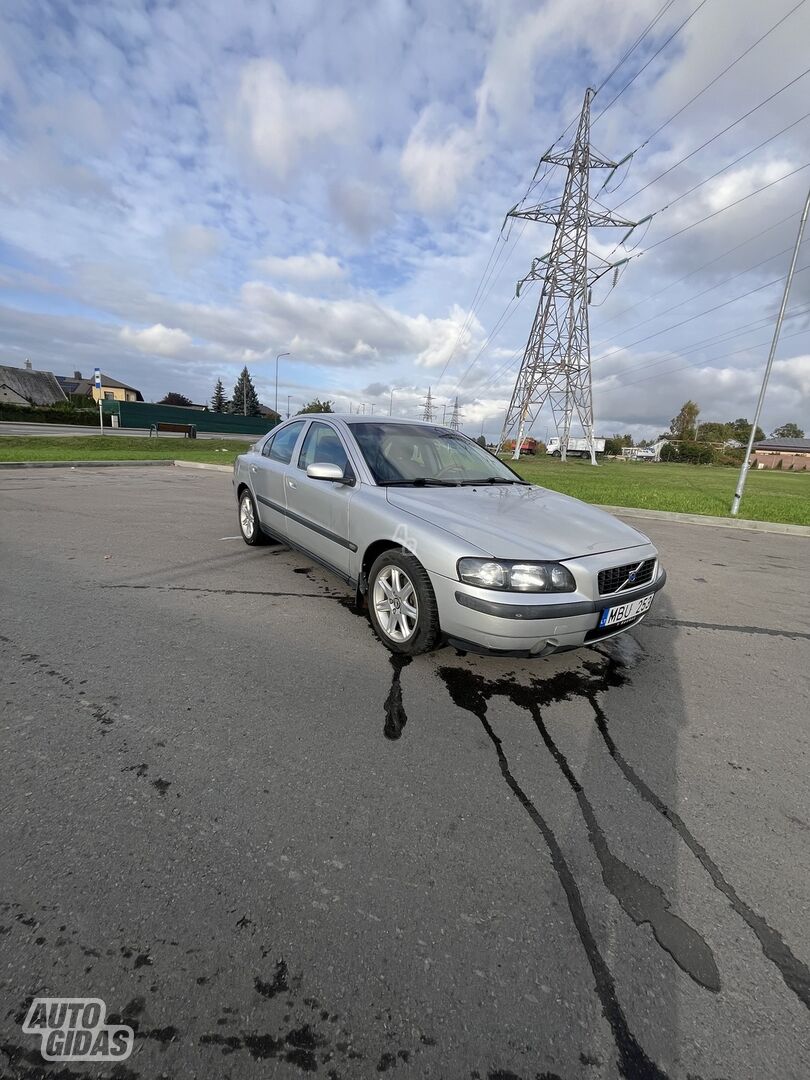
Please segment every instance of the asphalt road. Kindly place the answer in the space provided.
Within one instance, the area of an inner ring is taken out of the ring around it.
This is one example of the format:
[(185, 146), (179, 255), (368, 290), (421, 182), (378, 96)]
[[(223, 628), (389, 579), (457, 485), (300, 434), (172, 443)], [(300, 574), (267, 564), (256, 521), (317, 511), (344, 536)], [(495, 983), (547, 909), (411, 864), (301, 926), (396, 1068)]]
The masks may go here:
[[(0, 436), (86, 436), (99, 434), (98, 426), (83, 425), (6, 422), (0, 422)], [(197, 439), (236, 439), (247, 443), (258, 436), (231, 433), (198, 432)], [(132, 437), (137, 436), (149, 437), (149, 429), (123, 428), (104, 427), (104, 435)], [(158, 438), (173, 438), (184, 439), (186, 435), (165, 433)]]
[[(4, 1077), (230, 1078), (324, 1076), (520, 1080), (631, 1078), (786, 1080), (810, 1076), (810, 760), (808, 756), (809, 572), (807, 539), (683, 525), (649, 526), (671, 575), (647, 622), (615, 643), (535, 662), (480, 659), (447, 649), (398, 669), (335, 581), (286, 548), (247, 549), (238, 539), (229, 477), (216, 473), (131, 468), (0, 474), (2, 749), (0, 880), (0, 1074)], [(94, 1065), (42, 1066), (36, 1038), (21, 1033), (21, 1020), (31, 996), (95, 996), (137, 1030), (133, 1056), (113, 1074)]]

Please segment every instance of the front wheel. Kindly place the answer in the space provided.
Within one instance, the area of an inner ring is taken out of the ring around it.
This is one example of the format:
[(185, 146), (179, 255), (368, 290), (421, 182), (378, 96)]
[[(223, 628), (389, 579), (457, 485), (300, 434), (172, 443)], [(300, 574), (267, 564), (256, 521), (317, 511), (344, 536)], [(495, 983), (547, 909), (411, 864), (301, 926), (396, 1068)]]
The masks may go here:
[(246, 544), (253, 546), (261, 545), (267, 542), (264, 534), (261, 529), (255, 503), (249, 490), (245, 487), (239, 499), (239, 524), (242, 537)]
[(437, 643), (440, 633), (438, 610), (430, 579), (424, 568), (415, 557), (399, 549), (392, 549), (380, 555), (372, 566), (369, 577), (369, 612), (372, 624), (381, 641), (391, 652), (413, 656), (429, 651)]

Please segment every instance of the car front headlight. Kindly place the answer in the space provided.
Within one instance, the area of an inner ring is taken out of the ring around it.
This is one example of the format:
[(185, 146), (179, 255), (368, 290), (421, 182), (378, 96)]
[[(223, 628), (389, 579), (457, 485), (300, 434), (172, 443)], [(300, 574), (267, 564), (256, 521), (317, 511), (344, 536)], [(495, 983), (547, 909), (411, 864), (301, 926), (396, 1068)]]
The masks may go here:
[(576, 584), (572, 574), (563, 564), (551, 562), (525, 562), (472, 558), (463, 558), (458, 561), (457, 568), (459, 580), (473, 586), (506, 591), (559, 593), (576, 591)]

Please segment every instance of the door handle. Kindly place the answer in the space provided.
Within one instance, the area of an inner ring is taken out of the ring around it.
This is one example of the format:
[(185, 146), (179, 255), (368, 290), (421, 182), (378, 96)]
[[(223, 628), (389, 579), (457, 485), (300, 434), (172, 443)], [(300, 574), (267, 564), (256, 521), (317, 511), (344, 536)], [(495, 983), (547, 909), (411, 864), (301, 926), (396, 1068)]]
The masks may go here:
[(258, 471), (258, 467), (255, 465), (251, 465), (250, 467), (250, 471), (254, 473)]
[(296, 484), (292, 479), (288, 478), (287, 479), (287, 486), (293, 489), (296, 489), (297, 485)]

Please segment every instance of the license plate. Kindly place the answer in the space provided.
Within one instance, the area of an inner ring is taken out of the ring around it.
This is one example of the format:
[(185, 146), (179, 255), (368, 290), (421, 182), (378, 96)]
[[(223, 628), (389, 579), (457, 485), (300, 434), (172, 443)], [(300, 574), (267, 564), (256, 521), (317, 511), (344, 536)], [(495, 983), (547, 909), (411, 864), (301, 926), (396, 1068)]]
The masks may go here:
[(649, 610), (653, 600), (653, 594), (618, 606), (605, 609), (602, 613), (599, 624), (600, 629), (634, 620)]

